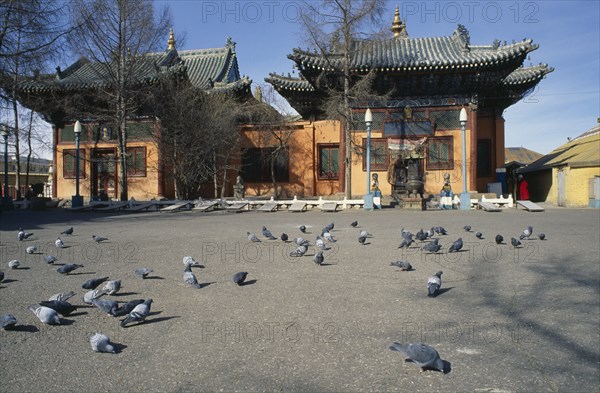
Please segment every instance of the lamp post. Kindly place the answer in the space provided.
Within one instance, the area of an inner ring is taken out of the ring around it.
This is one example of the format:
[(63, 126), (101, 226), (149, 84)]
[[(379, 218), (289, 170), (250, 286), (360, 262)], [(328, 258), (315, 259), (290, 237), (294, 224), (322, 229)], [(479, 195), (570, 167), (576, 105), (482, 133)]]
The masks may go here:
[(4, 139), (4, 189), (2, 201), (2, 210), (12, 210), (14, 206), (13, 205), (12, 196), (11, 198), (9, 194), (8, 177), (8, 139), (9, 131), (7, 126), (3, 124), (2, 129), (2, 135)]
[(467, 172), (466, 168), (467, 164), (466, 153), (466, 125), (468, 118), (466, 109), (463, 107), (460, 112), (459, 120), (461, 125), (462, 131), (462, 174), (463, 186), (462, 191), (460, 195), (460, 210), (470, 210), (470, 194), (467, 189)]
[(363, 208), (366, 210), (373, 210), (373, 196), (370, 189), (370, 173), (371, 139), (371, 126), (373, 119), (371, 110), (368, 107), (365, 113), (365, 120), (367, 135), (366, 158), (366, 193), (364, 197), (364, 204)]
[(74, 208), (83, 206), (83, 197), (79, 193), (79, 170), (80, 160), (79, 156), (80, 136), (82, 129), (81, 123), (77, 120), (74, 126), (75, 139), (76, 143), (76, 149), (75, 168), (76, 188), (76, 192), (74, 196), (72, 196), (72, 201), (71, 206)]

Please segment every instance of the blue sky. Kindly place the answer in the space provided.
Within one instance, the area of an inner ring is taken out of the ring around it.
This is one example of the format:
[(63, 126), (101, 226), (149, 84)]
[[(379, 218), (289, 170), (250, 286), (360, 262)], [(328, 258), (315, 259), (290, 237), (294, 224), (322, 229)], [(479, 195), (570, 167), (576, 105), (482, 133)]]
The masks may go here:
[[(509, 42), (530, 37), (539, 47), (524, 65), (546, 63), (556, 70), (542, 80), (535, 91), (523, 101), (504, 111), (507, 147), (522, 146), (544, 154), (566, 142), (568, 137), (575, 137), (596, 125), (600, 112), (600, 1), (389, 1), (386, 13), (391, 27), (395, 5), (400, 8), (401, 18), (406, 21), (408, 34), (413, 37), (443, 36), (451, 35), (460, 22), (469, 30), (472, 44), (490, 44), (496, 39)], [(299, 1), (258, 0), (236, 1), (155, 0), (156, 5), (169, 4), (172, 12), (176, 36), (185, 33), (185, 42), (177, 49), (192, 49), (222, 47), (229, 35), (237, 44), (236, 49), (241, 73), (250, 77), (255, 85), (265, 85), (264, 79), (270, 72), (285, 73), (292, 72), (292, 62), (286, 58), (294, 47), (308, 47), (302, 38), (298, 15)]]

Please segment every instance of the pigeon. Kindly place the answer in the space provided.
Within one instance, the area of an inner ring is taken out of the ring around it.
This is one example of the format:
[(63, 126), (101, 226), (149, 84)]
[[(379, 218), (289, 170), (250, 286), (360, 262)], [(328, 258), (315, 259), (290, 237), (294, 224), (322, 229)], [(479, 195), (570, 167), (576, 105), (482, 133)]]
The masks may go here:
[(259, 238), (258, 240), (258, 237), (250, 232), (247, 232), (247, 237), (249, 241), (254, 242), (261, 242)]
[(319, 251), (318, 253), (314, 255), (313, 260), (317, 265), (322, 265), (324, 261), (323, 251)]
[(87, 289), (91, 290), (94, 289), (108, 279), (110, 277), (106, 276), (108, 277), (97, 278), (91, 279), (87, 281), (81, 286), (83, 289)]
[(415, 240), (409, 239), (404, 238), (398, 247), (399, 248), (409, 248), (410, 246), (414, 241)]
[(38, 318), (42, 322), (46, 324), (53, 325), (60, 325), (60, 319), (57, 311), (51, 308), (39, 305), (40, 304), (33, 304), (29, 306), (28, 305), (28, 309), (32, 311)]
[(330, 224), (326, 225), (324, 229), (328, 232), (332, 231), (334, 228), (334, 224), (332, 221)]
[(64, 242), (59, 238), (61, 237), (58, 237), (55, 242), (55, 244), (56, 248), (60, 249), (64, 248)]
[(479, 239), (483, 239), (483, 234), (480, 232), (476, 232), (475, 236)]
[(13, 328), (16, 324), (17, 322), (16, 318), (12, 315), (11, 314), (8, 314), (0, 316), (0, 328), (5, 330), (9, 330)]
[(152, 302), (152, 299), (147, 299), (142, 303), (134, 307), (134, 308), (120, 324), (122, 327), (126, 327), (129, 323), (138, 322), (143, 322), (149, 314)]
[(286, 233), (282, 233), (280, 237), (280, 238), (283, 242), (287, 242), (289, 238), (287, 234)]
[(117, 293), (120, 289), (121, 287), (121, 280), (112, 280), (106, 282), (102, 289), (103, 290), (107, 291), (107, 295), (113, 295)]
[(244, 282), (248, 274), (248, 272), (238, 272), (233, 276), (232, 281), (239, 286), (241, 286)]
[(195, 275), (191, 270), (191, 266), (186, 266), (182, 276), (185, 283), (194, 287), (195, 288), (200, 289), (201, 285), (199, 284)]
[(520, 240), (522, 240), (526, 238), (529, 239), (533, 232), (533, 227), (529, 226), (527, 228), (523, 230), (522, 234), (520, 236)]
[(114, 314), (118, 307), (118, 303), (115, 301), (107, 299), (93, 299), (92, 298), (91, 303), (92, 304), (102, 311), (109, 315), (114, 316)]
[(122, 316), (129, 314), (136, 306), (142, 303), (144, 303), (144, 299), (137, 299), (135, 300), (131, 300), (126, 303), (121, 307), (116, 309), (113, 314), (115, 317)]
[(63, 234), (68, 235), (72, 235), (73, 233), (73, 227), (71, 227), (67, 229), (60, 233)]
[(89, 342), (94, 352), (116, 353), (115, 349), (110, 343), (109, 337), (101, 333), (95, 333), (90, 336)]
[(398, 267), (401, 271), (408, 271), (412, 270), (412, 267), (410, 263), (405, 261), (396, 261), (390, 263), (390, 266), (394, 266)]
[(422, 249), (423, 250), (427, 251), (430, 253), (436, 253), (440, 250), (442, 246), (438, 243), (435, 241), (431, 241), (423, 246)]
[(2, 271), (0, 271), (0, 282), (2, 282), (4, 280), (5, 276), (4, 272)]
[(100, 243), (108, 240), (108, 238), (98, 236), (94, 235), (92, 235), (92, 238), (95, 242)]
[(498, 234), (495, 236), (495, 240), (496, 244), (502, 244), (502, 243), (504, 239), (502, 235)]
[(322, 236), (328, 241), (334, 243), (337, 241), (330, 233), (331, 232), (327, 231), (322, 234)]
[(18, 269), (20, 265), (20, 261), (16, 260), (13, 260), (9, 261), (8, 266), (9, 268), (14, 269)]
[(26, 253), (29, 254), (33, 254), (37, 252), (37, 247), (35, 246), (30, 246), (26, 248)]
[(357, 221), (352, 221), (354, 222), (351, 222), (350, 226), (355, 227), (353, 228), (357, 227), (358, 223)]
[(68, 274), (73, 271), (79, 268), (83, 267), (83, 265), (69, 263), (59, 267), (57, 270), (58, 273), (63, 274)]
[(302, 246), (303, 245), (307, 246), (309, 245), (309, 241), (301, 237), (297, 237), (299, 238), (295, 238), (294, 241), (298, 246)]
[(465, 225), (463, 228), (466, 232), (470, 232), (471, 231), (471, 227), (470, 225)]
[(58, 260), (57, 257), (50, 255), (46, 255), (48, 256), (44, 256), (44, 260), (46, 263), (47, 264), (52, 264)]
[(59, 300), (53, 300), (51, 301), (43, 301), (39, 303), (39, 305), (50, 308), (54, 310), (63, 316), (68, 316), (78, 308), (67, 301)]
[(68, 291), (70, 292), (65, 292), (56, 294), (51, 296), (49, 299), (49, 301), (55, 301), (53, 300), (60, 301), (66, 301), (75, 295), (76, 293), (72, 291)]
[(415, 238), (420, 241), (425, 241), (427, 239), (427, 235), (425, 233), (421, 228), (415, 235)]
[(458, 238), (450, 247), (449, 250), (450, 253), (455, 252), (457, 252), (461, 250), (463, 246), (463, 242), (462, 238)]
[(423, 372), (427, 369), (435, 369), (444, 372), (444, 364), (440, 357), (438, 352), (432, 347), (422, 343), (401, 344), (395, 341), (390, 348), (393, 351), (401, 352), (406, 358), (404, 359), (415, 363)]
[(306, 245), (299, 245), (297, 249), (289, 253), (291, 254), (288, 254), (292, 257), (300, 257), (304, 255), (307, 251), (308, 250), (308, 246)]
[(371, 234), (364, 230), (361, 230), (359, 234), (359, 236), (369, 237), (373, 236)]
[(32, 236), (34, 234), (32, 233), (25, 232), (22, 228), (19, 228), (19, 233), (18, 231), (17, 237), (19, 241), (22, 241)]
[(306, 233), (306, 227), (305, 225), (301, 225), (299, 228), (299, 229), (302, 233)]
[(435, 227), (435, 232), (441, 235), (447, 235), (447, 232), (443, 227), (439, 226), (437, 227)]
[(424, 233), (426, 234), (428, 238), (432, 238), (435, 234), (435, 232), (434, 227), (432, 227), (426, 232)]
[(134, 271), (135, 274), (143, 279), (145, 279), (149, 273), (152, 273), (153, 271), (152, 269), (144, 268), (139, 268)]
[(184, 256), (183, 259), (183, 263), (186, 268), (188, 266), (193, 267), (202, 267), (202, 265), (192, 257), (190, 256)]
[(428, 278), (427, 284), (428, 288), (428, 295), (429, 297), (433, 297), (437, 296), (437, 295), (442, 283), (441, 280), (441, 276), (443, 273), (442, 271), (438, 271), (438, 272)]
[(544, 240), (545, 240), (546, 235), (544, 234), (546, 233), (539, 233), (538, 235), (539, 239), (543, 241)]
[(516, 248), (521, 245), (521, 242), (515, 238), (513, 238), (515, 237), (511, 238), (511, 245), (515, 248)]
[(366, 241), (367, 237), (365, 236), (359, 236), (358, 241), (360, 244), (365, 245), (366, 243)]
[(92, 290), (90, 291), (89, 291), (84, 294), (83, 301), (87, 304), (92, 304), (92, 301), (99, 298), (104, 295), (107, 294), (107, 290)]
[(272, 234), (266, 227), (267, 226), (263, 226), (262, 228), (262, 232), (263, 236), (267, 238), (269, 240), (276, 240), (276, 239)]
[(316, 247), (321, 250), (325, 250), (326, 248), (326, 246), (322, 238), (318, 235), (316, 236), (315, 245)]

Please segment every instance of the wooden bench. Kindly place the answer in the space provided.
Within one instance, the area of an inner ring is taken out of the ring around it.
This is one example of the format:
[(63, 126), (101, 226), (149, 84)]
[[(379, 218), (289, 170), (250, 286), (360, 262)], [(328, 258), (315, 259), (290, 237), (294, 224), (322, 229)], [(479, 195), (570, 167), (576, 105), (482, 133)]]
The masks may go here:
[(517, 205), (522, 207), (528, 211), (533, 212), (543, 212), (544, 208), (528, 200), (517, 200)]
[(303, 212), (307, 210), (307, 203), (302, 201), (295, 201), (297, 202), (293, 202), (291, 206), (289, 207), (288, 211), (293, 212)]
[(320, 207), (321, 211), (328, 212), (336, 212), (337, 210), (337, 206), (338, 206), (337, 202), (333, 201), (327, 201), (329, 202), (324, 202)]
[(247, 202), (236, 202), (226, 207), (226, 210), (228, 211), (237, 212), (235, 213), (240, 212), (244, 210), (248, 210), (249, 203)]
[(268, 212), (272, 212), (276, 211), (278, 206), (276, 202), (271, 202), (269, 201), (257, 209), (257, 211)]

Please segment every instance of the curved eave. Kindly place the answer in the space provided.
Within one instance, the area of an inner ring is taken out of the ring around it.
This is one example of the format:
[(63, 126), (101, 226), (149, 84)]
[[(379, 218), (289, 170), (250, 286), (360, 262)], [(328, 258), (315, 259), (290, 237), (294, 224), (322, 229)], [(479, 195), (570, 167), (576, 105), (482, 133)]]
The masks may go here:
[(546, 64), (541, 64), (537, 66), (519, 68), (511, 73), (503, 81), (504, 86), (514, 86), (525, 85), (538, 82), (542, 79), (548, 74), (554, 71), (554, 68), (550, 67)]
[(302, 79), (296, 78), (291, 78), (278, 75), (274, 73), (270, 73), (268, 78), (264, 78), (266, 82), (271, 84), (277, 91), (284, 90), (292, 91), (309, 92), (315, 92), (314, 87), (307, 81)]

